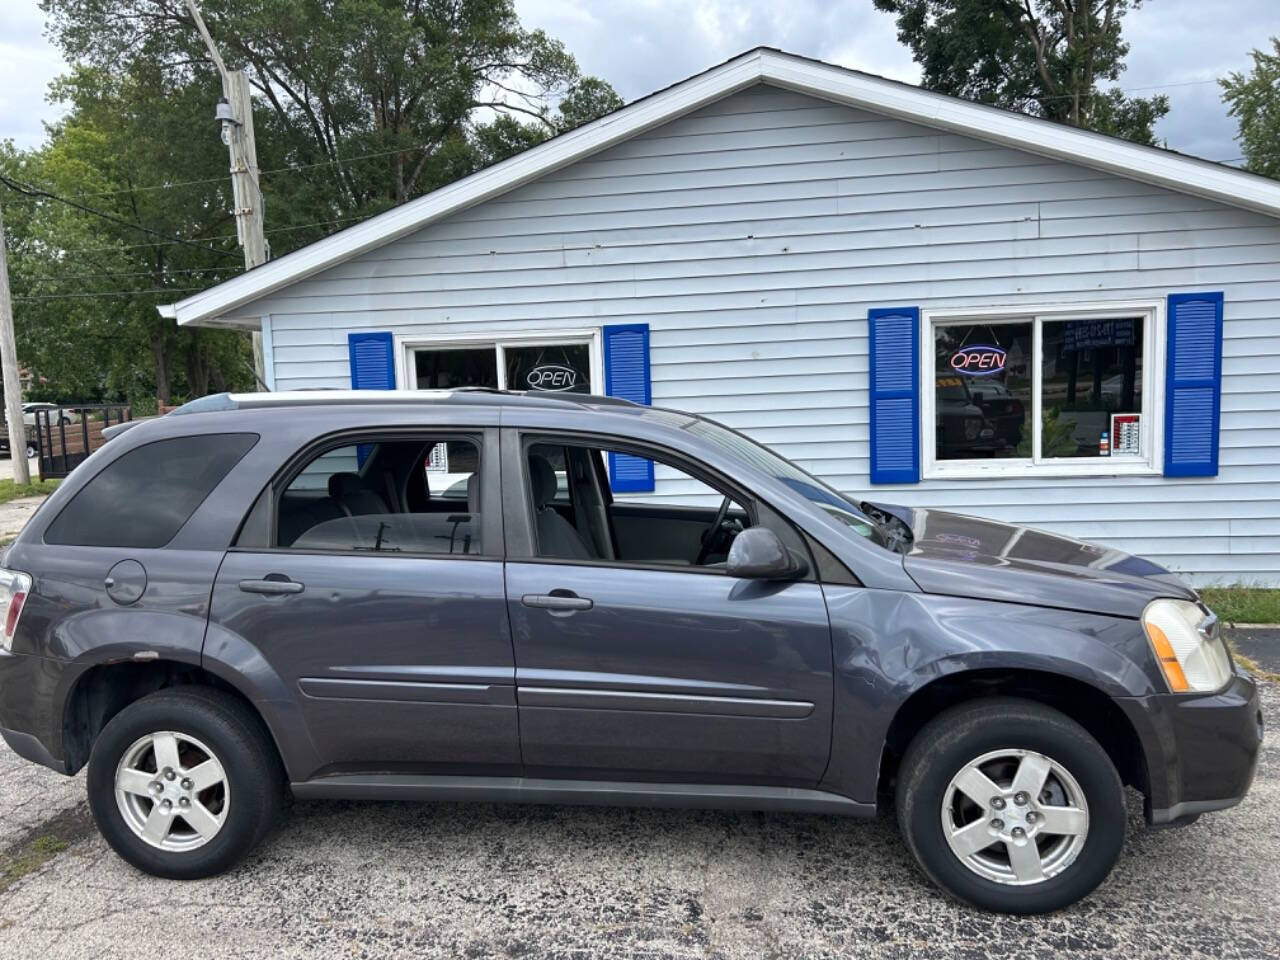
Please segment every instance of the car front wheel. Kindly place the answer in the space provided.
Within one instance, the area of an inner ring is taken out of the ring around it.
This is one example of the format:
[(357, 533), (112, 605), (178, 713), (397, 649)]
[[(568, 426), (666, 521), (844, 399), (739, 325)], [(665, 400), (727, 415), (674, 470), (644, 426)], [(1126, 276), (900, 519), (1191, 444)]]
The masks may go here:
[(89, 804), (101, 833), (120, 856), (143, 871), (166, 878), (192, 879), (214, 875), (234, 865), (260, 841), (278, 814), (283, 793), (282, 773), (275, 749), (256, 717), (239, 700), (218, 690), (190, 687), (161, 690), (126, 707), (107, 724), (92, 749), (87, 778)]
[(902, 762), (897, 790), (898, 818), (909, 847), (927, 875), (954, 896), (982, 908), (1027, 915), (1060, 909), (1088, 894), (1106, 877), (1118, 857), (1124, 839), (1125, 813), (1121, 780), (1104, 749), (1081, 726), (1060, 712), (1026, 700), (1000, 699), (961, 705), (936, 717), (914, 738)]

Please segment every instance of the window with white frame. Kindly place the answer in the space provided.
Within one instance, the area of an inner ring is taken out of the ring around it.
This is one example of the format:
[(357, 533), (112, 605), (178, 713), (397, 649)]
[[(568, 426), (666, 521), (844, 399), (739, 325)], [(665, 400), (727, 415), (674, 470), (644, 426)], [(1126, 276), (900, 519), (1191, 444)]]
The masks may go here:
[(1143, 472), (1155, 469), (1158, 377), (1152, 368), (1158, 306), (1129, 304), (1097, 309), (1046, 308), (1004, 313), (926, 313), (922, 341), (924, 465), (927, 476), (981, 475), (994, 472)]
[(598, 380), (595, 335), (588, 334), (531, 338), (507, 338), (484, 342), (443, 340), (427, 344), (407, 344), (409, 381), (416, 389), (452, 389), (465, 387), (591, 394)]

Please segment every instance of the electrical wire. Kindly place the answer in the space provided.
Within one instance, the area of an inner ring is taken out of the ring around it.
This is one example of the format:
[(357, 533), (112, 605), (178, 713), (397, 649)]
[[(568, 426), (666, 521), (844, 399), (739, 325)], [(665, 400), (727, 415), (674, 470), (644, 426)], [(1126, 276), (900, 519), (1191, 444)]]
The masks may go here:
[(120, 225), (163, 239), (167, 242), (181, 244), (205, 251), (240, 259), (239, 254), (168, 235), (147, 227), (104, 212), (45, 190), (20, 183), (0, 174), (0, 183), (11, 190), (30, 197), (49, 199)]
[(26, 302), (71, 299), (78, 299), (170, 294), (175, 293), (196, 292), (208, 289), (208, 287), (189, 287), (185, 288), (159, 288), (123, 291), (82, 292), (61, 294), (11, 296), (13, 302)]

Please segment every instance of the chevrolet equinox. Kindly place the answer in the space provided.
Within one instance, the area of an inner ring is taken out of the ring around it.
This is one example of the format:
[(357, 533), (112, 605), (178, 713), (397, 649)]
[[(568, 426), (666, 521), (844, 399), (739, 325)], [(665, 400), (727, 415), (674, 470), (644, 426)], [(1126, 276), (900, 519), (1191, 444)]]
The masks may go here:
[(1254, 682), (1233, 664), (1213, 614), (1167, 569), (1112, 549), (990, 520), (850, 499), (743, 435), (702, 417), (600, 397), (457, 391), (213, 395), (152, 421), (123, 425), (48, 498), (4, 556), (0, 577), (0, 733), (17, 754), (70, 776), (87, 765), (87, 797), (101, 834), (128, 863), (164, 878), (198, 878), (228, 869), (264, 837), (287, 798), (465, 800), (696, 806), (868, 816), (892, 808), (921, 870), (952, 895), (987, 909), (1027, 914), (1060, 908), (1091, 892), (1112, 869), (1125, 834), (1124, 784), (1142, 791), (1148, 823), (1177, 826), (1240, 802), (1251, 783), (1264, 729)]

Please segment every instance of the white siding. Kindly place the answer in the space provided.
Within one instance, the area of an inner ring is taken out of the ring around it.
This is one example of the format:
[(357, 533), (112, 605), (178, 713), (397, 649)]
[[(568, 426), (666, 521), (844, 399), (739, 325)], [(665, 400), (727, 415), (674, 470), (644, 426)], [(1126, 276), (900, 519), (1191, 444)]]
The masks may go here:
[[(892, 502), (931, 505), (1045, 527), (1144, 554), (1206, 582), (1280, 582), (1280, 222), (1223, 205), (770, 88), (755, 87), (279, 292), (257, 307), (270, 317), (276, 388), (349, 385), (346, 332), (370, 328), (421, 337), (576, 328), (630, 320), (651, 324), (653, 402), (707, 414), (757, 437), (844, 490)], [(935, 307), (1064, 303), (1151, 298), (1198, 290), (1223, 290), (1226, 303), (1220, 476), (1210, 479), (1125, 478), (949, 480), (892, 488), (868, 487), (866, 314), (871, 306)], [(658, 496), (680, 496), (680, 487), (660, 474)]]

